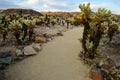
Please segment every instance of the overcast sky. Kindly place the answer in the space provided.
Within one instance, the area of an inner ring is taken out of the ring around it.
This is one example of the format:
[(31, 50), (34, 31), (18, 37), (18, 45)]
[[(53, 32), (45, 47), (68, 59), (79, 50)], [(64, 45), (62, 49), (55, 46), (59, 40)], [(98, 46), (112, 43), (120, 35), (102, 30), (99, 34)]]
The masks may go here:
[(95, 11), (99, 8), (103, 8), (110, 9), (113, 13), (118, 14), (120, 14), (120, 0), (0, 0), (0, 9), (15, 8), (22, 8), (26, 9), (25, 8), (29, 9), (33, 9), (39, 11), (80, 11), (79, 7), (78, 9), (79, 4), (83, 3), (87, 3), (89, 2), (91, 3), (91, 7), (93, 10), (94, 11)]

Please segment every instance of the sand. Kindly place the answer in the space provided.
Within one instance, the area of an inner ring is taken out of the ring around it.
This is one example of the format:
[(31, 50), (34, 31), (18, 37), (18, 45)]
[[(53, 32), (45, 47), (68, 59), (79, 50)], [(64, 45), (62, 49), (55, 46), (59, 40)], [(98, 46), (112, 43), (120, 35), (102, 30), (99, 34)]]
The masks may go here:
[(81, 44), (78, 39), (82, 37), (82, 34), (83, 28), (79, 27), (80, 28), (75, 28), (64, 33), (64, 36), (58, 37), (54, 39), (54, 40), (43, 45), (43, 49), (38, 55), (30, 57), (26, 59), (21, 61), (18, 63), (10, 65), (8, 69), (6, 71), (6, 75), (8, 79), (6, 80), (91, 80), (87, 78), (88, 69), (79, 59), (78, 55), (80, 52), (81, 48)]

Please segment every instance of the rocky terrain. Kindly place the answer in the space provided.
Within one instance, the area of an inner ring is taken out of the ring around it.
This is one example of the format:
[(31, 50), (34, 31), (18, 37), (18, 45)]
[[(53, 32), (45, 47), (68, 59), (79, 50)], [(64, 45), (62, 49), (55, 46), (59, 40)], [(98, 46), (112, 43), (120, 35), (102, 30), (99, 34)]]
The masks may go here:
[(104, 40), (103, 43), (106, 43), (104, 45), (100, 47), (100, 52), (99, 52), (102, 56), (105, 55), (103, 56), (108, 56), (115, 61), (117, 65), (120, 65), (120, 33), (116, 34), (113, 38), (112, 42), (109, 44), (106, 42), (109, 40)]

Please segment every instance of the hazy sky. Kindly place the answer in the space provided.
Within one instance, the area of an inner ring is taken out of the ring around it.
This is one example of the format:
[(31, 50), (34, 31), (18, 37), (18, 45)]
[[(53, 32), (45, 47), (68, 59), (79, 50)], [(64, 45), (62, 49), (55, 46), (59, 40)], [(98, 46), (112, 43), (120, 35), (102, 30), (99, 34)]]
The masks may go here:
[(0, 0), (0, 9), (15, 8), (22, 8), (33, 9), (39, 11), (80, 11), (78, 7), (80, 3), (86, 3), (90, 2), (91, 4), (91, 8), (95, 11), (99, 8), (103, 8), (110, 9), (113, 13), (118, 14), (120, 14), (120, 0)]

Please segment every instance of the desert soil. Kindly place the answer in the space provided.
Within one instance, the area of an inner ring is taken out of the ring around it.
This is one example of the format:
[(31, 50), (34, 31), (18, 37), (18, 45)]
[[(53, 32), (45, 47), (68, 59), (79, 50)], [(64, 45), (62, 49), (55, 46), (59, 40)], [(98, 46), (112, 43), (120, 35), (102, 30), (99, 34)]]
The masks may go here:
[(52, 41), (47, 43), (43, 45), (43, 50), (39, 52), (39, 54), (35, 56), (30, 57), (15, 64), (10, 65), (6, 71), (6, 76), (8, 79), (6, 80), (90, 80), (87, 75), (88, 71), (88, 67), (87, 67), (80, 61), (78, 56), (80, 52), (80, 50), (82, 50), (80, 41), (78, 39), (82, 37), (82, 34), (83, 28), (81, 27), (77, 28), (75, 28), (64, 33), (64, 36), (57, 37), (53, 40)]

